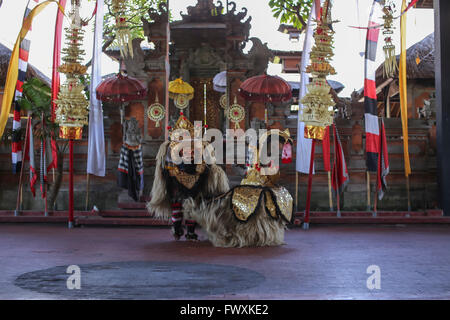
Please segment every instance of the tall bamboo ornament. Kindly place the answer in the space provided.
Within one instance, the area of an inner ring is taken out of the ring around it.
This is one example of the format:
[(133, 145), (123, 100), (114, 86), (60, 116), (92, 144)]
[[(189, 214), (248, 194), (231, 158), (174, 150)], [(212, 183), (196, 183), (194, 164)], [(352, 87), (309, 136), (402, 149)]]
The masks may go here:
[(392, 0), (387, 0), (383, 9), (383, 20), (384, 18), (383, 32), (385, 44), (383, 48), (385, 55), (385, 60), (383, 72), (385, 78), (389, 78), (393, 77), (398, 69), (398, 66), (395, 51), (395, 46), (392, 42), (393, 28), (394, 30), (393, 23), (394, 18), (393, 16), (395, 5)]
[(128, 23), (126, 19), (126, 0), (112, 0), (112, 7), (111, 7), (113, 15), (114, 15), (116, 24), (115, 28), (116, 30), (119, 49), (122, 57), (126, 57), (131, 56), (133, 59), (132, 36)]
[(311, 64), (307, 67), (306, 72), (311, 74), (312, 78), (311, 83), (307, 85), (309, 91), (300, 102), (304, 105), (303, 112), (299, 117), (299, 121), (305, 122), (305, 138), (312, 139), (310, 166), (308, 181), (308, 185), (307, 196), (303, 227), (305, 229), (309, 229), (309, 219), (312, 183), (312, 173), (314, 161), (314, 156), (316, 140), (323, 140), (326, 127), (333, 123), (334, 107), (335, 104), (330, 93), (330, 87), (326, 80), (326, 76), (336, 74), (335, 70), (330, 64), (331, 60), (334, 55), (333, 50), (333, 36), (334, 32), (331, 28), (332, 21), (330, 11), (331, 4), (329, 0), (326, 0), (323, 5), (322, 16), (318, 15), (317, 24), (314, 34), (315, 44), (310, 52)]
[(73, 150), (74, 140), (78, 140), (82, 138), (82, 132), (83, 126), (88, 124), (89, 102), (84, 93), (84, 86), (80, 80), (80, 76), (86, 73), (87, 67), (81, 65), (84, 50), (81, 49), (84, 32), (82, 28), (87, 23), (80, 18), (80, 4), (81, 0), (71, 0), (70, 27), (65, 29), (67, 42), (66, 43), (67, 47), (62, 50), (64, 55), (62, 59), (64, 63), (58, 68), (59, 72), (66, 74), (67, 80), (60, 88), (58, 98), (54, 101), (57, 106), (56, 113), (55, 122), (59, 124), (60, 130), (59, 134), (60, 138), (69, 140), (69, 216), (68, 227), (72, 228), (74, 224), (73, 178)]
[(204, 131), (206, 134), (207, 126), (207, 85), (205, 81), (203, 90), (204, 92)]

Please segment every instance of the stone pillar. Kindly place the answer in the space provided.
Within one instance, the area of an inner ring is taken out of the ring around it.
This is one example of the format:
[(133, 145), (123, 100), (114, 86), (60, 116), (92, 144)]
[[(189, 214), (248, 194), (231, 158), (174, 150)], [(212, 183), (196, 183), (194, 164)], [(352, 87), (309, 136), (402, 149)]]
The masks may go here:
[(450, 55), (450, 34), (448, 31), (450, 28), (450, 1), (446, 0), (434, 0), (435, 20), (435, 74), (436, 96), (437, 147), (437, 174), (440, 206), (443, 210), (445, 215), (450, 215), (450, 166), (448, 160), (450, 157), (450, 61), (448, 58)]

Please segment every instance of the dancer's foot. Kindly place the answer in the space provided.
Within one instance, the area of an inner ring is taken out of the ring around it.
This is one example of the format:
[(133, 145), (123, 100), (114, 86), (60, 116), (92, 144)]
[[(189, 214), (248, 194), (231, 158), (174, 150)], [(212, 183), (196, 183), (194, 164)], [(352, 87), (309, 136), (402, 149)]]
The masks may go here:
[(195, 242), (199, 241), (198, 239), (198, 235), (195, 233), (187, 233), (185, 237), (186, 237), (186, 240)]
[(178, 241), (184, 233), (184, 230), (182, 225), (172, 225), (172, 233), (176, 241)]

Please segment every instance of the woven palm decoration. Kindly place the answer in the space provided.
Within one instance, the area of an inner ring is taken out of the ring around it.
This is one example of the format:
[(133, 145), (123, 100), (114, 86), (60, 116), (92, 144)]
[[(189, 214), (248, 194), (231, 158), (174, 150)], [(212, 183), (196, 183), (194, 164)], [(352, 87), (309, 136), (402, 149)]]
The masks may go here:
[(88, 125), (89, 103), (84, 93), (84, 86), (80, 81), (80, 76), (86, 74), (86, 67), (81, 64), (84, 52), (81, 48), (84, 35), (82, 28), (86, 23), (80, 17), (79, 11), (80, 7), (80, 0), (71, 0), (72, 5), (70, 15), (71, 25), (65, 29), (67, 42), (66, 43), (67, 47), (62, 50), (64, 55), (62, 59), (64, 63), (58, 68), (59, 72), (66, 74), (67, 80), (60, 88), (58, 97), (55, 101), (57, 106), (55, 122), (60, 125), (60, 137), (64, 139), (81, 139), (83, 125)]
[(395, 46), (392, 42), (393, 28), (394, 30), (393, 23), (394, 18), (393, 16), (395, 5), (392, 1), (387, 1), (383, 9), (383, 20), (384, 18), (383, 32), (385, 44), (383, 48), (385, 55), (385, 60), (383, 73), (386, 78), (393, 77), (398, 69), (398, 66), (395, 51)]
[(333, 36), (334, 32), (330, 27), (333, 22), (331, 19), (328, 0), (324, 4), (324, 9), (321, 19), (317, 21), (317, 25), (314, 34), (315, 44), (311, 51), (311, 63), (307, 68), (306, 72), (311, 74), (313, 79), (307, 86), (308, 92), (300, 102), (304, 105), (303, 112), (299, 117), (300, 121), (305, 122), (305, 137), (309, 138), (322, 140), (324, 136), (326, 126), (332, 124), (334, 111), (332, 110), (335, 103), (330, 93), (330, 87), (326, 80), (326, 76), (336, 74), (335, 69), (329, 64), (334, 55), (333, 50)]
[(123, 58), (129, 55), (133, 58), (132, 35), (128, 24), (126, 18), (126, 0), (112, 0), (112, 4), (111, 9), (113, 14), (115, 18), (116, 26), (115, 26), (118, 44), (120, 52)]

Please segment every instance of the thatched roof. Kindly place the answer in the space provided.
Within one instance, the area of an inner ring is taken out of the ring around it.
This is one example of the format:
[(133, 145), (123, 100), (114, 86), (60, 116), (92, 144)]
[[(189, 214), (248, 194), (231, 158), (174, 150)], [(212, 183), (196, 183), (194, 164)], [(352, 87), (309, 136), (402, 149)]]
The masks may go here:
[(419, 0), (416, 5), (415, 7), (418, 8), (424, 8), (428, 9), (433, 8), (433, 0)]
[[(435, 56), (434, 45), (434, 33), (432, 33), (419, 42), (413, 45), (407, 49), (407, 79), (434, 79), (435, 77), (434, 60)], [(377, 86), (381, 84), (387, 80), (383, 75), (383, 63), (378, 68), (376, 72), (376, 80)], [(416, 63), (417, 56), (420, 60), (419, 64)], [(397, 73), (394, 78), (398, 78), (398, 71)], [(399, 61), (399, 54), (397, 57), (397, 61)]]
[[(2, 44), (0, 42), (0, 87), (4, 86), (6, 80), (6, 76), (11, 55), (12, 51)], [(36, 68), (30, 64), (28, 64), (27, 73), (27, 79), (35, 77), (39, 79), (45, 83), (49, 86), (51, 86), (51, 80)]]

